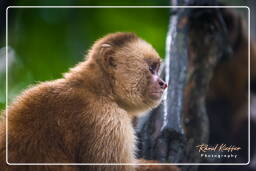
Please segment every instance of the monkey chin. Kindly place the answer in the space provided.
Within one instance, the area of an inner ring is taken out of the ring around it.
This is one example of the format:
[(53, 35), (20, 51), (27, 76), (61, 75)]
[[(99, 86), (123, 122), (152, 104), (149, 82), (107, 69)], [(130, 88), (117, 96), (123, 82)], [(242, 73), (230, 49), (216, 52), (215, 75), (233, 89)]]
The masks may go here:
[(146, 109), (147, 108), (146, 110), (151, 110), (157, 107), (158, 106), (159, 106), (163, 99), (163, 91), (160, 91), (156, 92), (151, 92), (148, 94), (147, 101), (145, 101), (146, 107), (147, 105)]
[(146, 97), (144, 97), (144, 99), (142, 103), (139, 103), (135, 105), (130, 105), (126, 104), (124, 109), (131, 115), (137, 117), (139, 117), (144, 116), (147, 111), (153, 110), (155, 108), (160, 104), (163, 98), (162, 93), (157, 93), (151, 94), (151, 93)]
[(152, 107), (150, 108), (154, 108), (158, 106), (161, 102), (163, 100), (164, 94), (166, 91), (164, 89), (158, 88), (154, 88), (154, 89), (148, 92), (148, 100), (151, 101)]
[(155, 96), (154, 98), (155, 98), (153, 101), (153, 103), (151, 109), (153, 109), (160, 105), (162, 101), (163, 97), (162, 95), (158, 95), (158, 96), (157, 100)]

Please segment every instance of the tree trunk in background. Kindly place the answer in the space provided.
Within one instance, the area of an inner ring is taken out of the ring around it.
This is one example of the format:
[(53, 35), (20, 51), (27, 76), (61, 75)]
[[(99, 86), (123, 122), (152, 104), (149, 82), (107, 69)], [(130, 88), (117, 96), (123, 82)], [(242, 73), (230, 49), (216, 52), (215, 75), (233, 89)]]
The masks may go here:
[(250, 13), (251, 27), (250, 25), (251, 33), (251, 39), (252, 37), (255, 41), (256, 37), (256, 1), (254, 0), (248, 0), (248, 5), (250, 9)]
[[(209, 128), (208, 117), (206, 111), (205, 101), (207, 90), (215, 65), (223, 54), (228, 55), (230, 51), (227, 35), (227, 29), (221, 14), (220, 9), (212, 8), (178, 8), (172, 10), (173, 15), (171, 15), (168, 35), (166, 45), (166, 55), (165, 66), (161, 74), (165, 80), (169, 85), (162, 104), (151, 112), (147, 118), (143, 118), (139, 123), (140, 127), (138, 128), (139, 144), (140, 153), (138, 157), (142, 157), (146, 159), (157, 160), (162, 162), (179, 163), (197, 163), (202, 162), (201, 158), (196, 146), (208, 142)], [(182, 170), (197, 170), (197, 166), (183, 166)], [(171, 5), (184, 5), (183, 1), (178, 1), (178, 4)], [(193, 4), (197, 2), (193, 0)]]
[[(251, 138), (251, 146), (252, 144), (251, 150), (252, 148), (251, 155), (251, 161), (249, 166), (252, 170), (256, 170), (256, 148), (253, 146), (255, 146), (256, 130), (256, 96), (254, 91), (252, 91), (251, 94), (251, 134), (250, 136), (254, 138)], [(256, 40), (256, 1), (254, 0), (248, 0), (248, 5), (250, 9), (250, 26), (251, 42)], [(251, 77), (251, 89), (255, 89), (256, 85), (255, 82), (256, 78), (252, 76)], [(251, 72), (252, 72), (255, 62), (254, 63), (255, 57), (254, 60), (251, 52), (251, 54)], [(255, 46), (251, 46), (250, 48), (255, 48)], [(252, 73), (251, 75), (253, 75)], [(253, 150), (254, 148), (254, 152)]]

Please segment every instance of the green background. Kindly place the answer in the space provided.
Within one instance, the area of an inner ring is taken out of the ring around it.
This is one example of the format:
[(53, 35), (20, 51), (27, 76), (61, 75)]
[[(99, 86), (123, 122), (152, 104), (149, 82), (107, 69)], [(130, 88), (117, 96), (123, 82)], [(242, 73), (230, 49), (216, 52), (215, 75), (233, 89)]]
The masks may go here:
[[(134, 32), (141, 37), (153, 45), (159, 53), (161, 57), (164, 57), (165, 47), (165, 41), (168, 27), (169, 9), (165, 8), (130, 8), (132, 9), (124, 8), (53, 8), (10, 8), (8, 11), (8, 42), (9, 47), (8, 82), (8, 101), (11, 102), (21, 91), (25, 89), (30, 85), (43, 81), (56, 79), (62, 77), (62, 74), (68, 71), (68, 69), (84, 59), (84, 56), (92, 44), (99, 38), (109, 33), (118, 32)], [(5, 89), (0, 89), (0, 109), (5, 108)], [(0, 72), (0, 86), (5, 88), (5, 71)], [(2, 51), (4, 50), (5, 42), (2, 39), (1, 43)]]

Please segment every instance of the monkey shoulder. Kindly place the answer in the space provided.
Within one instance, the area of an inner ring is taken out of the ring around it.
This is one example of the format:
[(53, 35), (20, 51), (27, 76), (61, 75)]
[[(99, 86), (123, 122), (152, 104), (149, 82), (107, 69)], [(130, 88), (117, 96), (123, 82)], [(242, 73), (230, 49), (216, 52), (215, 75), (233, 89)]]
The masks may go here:
[(76, 114), (81, 113), (83, 109), (86, 104), (86, 100), (82, 96), (80, 90), (75, 90), (71, 87), (66, 84), (62, 79), (58, 80), (40, 83), (40, 84), (33, 86), (22, 92), (22, 94), (15, 99), (10, 105), (7, 109), (9, 125), (12, 126), (23, 125), (27, 125), (28, 128), (37, 123), (38, 127), (42, 125), (54, 125), (55, 123), (68, 124), (76, 119)]

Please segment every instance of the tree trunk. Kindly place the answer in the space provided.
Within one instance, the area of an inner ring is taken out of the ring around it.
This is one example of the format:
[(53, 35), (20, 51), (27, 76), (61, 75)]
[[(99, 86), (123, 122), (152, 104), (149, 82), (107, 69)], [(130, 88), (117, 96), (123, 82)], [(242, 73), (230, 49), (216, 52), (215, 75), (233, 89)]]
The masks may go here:
[[(205, 100), (208, 86), (213, 73), (214, 68), (221, 56), (229, 54), (230, 50), (227, 35), (227, 29), (221, 14), (220, 8), (179, 8), (172, 10), (173, 15), (171, 15), (168, 35), (166, 44), (167, 52), (165, 62), (165, 66), (161, 74), (165, 80), (169, 85), (162, 104), (151, 112), (148, 117), (143, 119), (142, 125), (138, 131), (138, 135), (140, 139), (139, 149), (140, 149), (139, 157), (163, 162), (180, 163), (197, 163), (202, 162), (201, 158), (196, 146), (208, 142), (209, 128), (208, 117), (206, 111)], [(182, 170), (197, 170), (197, 166), (184, 166)], [(184, 5), (181, 0), (179, 3), (174, 5)]]

